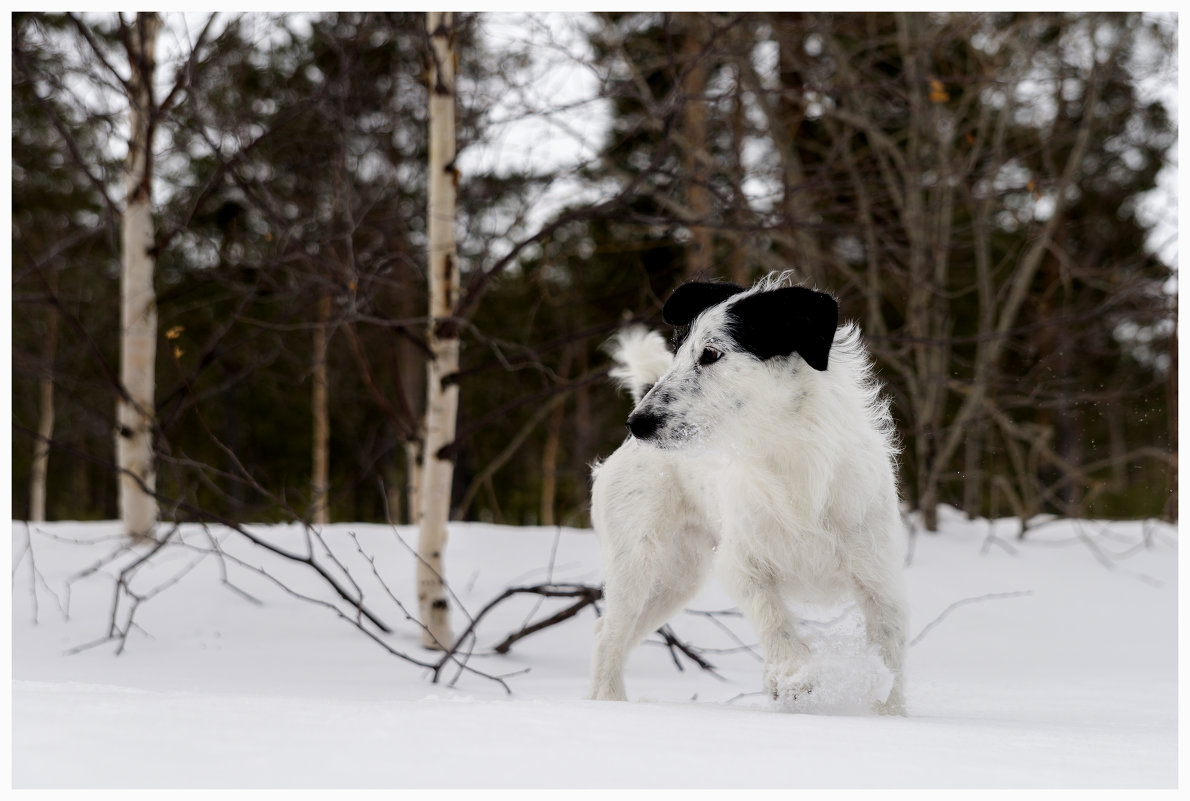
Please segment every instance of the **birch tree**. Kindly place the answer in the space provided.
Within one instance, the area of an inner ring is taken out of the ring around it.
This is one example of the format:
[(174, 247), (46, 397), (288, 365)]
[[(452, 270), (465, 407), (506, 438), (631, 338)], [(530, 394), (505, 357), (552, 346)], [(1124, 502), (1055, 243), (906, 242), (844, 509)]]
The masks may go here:
[(117, 403), (117, 462), (119, 470), (119, 509), (126, 533), (133, 538), (150, 538), (159, 511), (154, 497), (155, 481), (153, 454), (154, 403), (157, 312), (153, 279), (155, 266), (151, 187), (153, 173), (152, 140), (154, 130), (153, 77), (155, 68), (157, 35), (162, 25), (156, 13), (137, 13), (134, 24), (121, 29), (131, 69), (128, 87), (130, 129), (126, 181), (126, 200), (122, 223), (121, 320), (120, 375), (123, 392)]
[(312, 450), (312, 480), (313, 506), (311, 518), (314, 525), (326, 525), (330, 522), (329, 509), (329, 424), (327, 358), (328, 341), (330, 337), (330, 319), (332, 307), (332, 299), (329, 290), (324, 290), (318, 302), (318, 318), (313, 337), (312, 416), (313, 445)]
[[(59, 319), (58, 311), (51, 306), (47, 310), (46, 334), (43, 353), (44, 365), (39, 380), (39, 410), (37, 438), (35, 442), (30, 482), (30, 522), (42, 522), (46, 520), (46, 486), (50, 447), (54, 429), (54, 362), (57, 350)], [(50, 268), (46, 273), (47, 291), (53, 295), (57, 294), (57, 272)]]
[(443, 553), (446, 543), (454, 465), (452, 456), (441, 451), (455, 439), (458, 403), (458, 385), (446, 380), (458, 371), (460, 347), (458, 327), (452, 316), (458, 293), (458, 269), (453, 227), (457, 178), (455, 166), (455, 48), (452, 12), (427, 12), (427, 29), (430, 37), (429, 92), (429, 174), (427, 212), (430, 303), (428, 341), (430, 353), (427, 370), (424, 465), (421, 478), (417, 578), (419, 617), (423, 625), (423, 646), (445, 650), (451, 643), (449, 604), (445, 585)]

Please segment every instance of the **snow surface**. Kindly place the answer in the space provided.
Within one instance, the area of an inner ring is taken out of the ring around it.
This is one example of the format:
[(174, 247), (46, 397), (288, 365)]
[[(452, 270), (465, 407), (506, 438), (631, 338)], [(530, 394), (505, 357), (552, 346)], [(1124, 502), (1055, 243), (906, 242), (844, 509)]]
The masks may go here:
[[(490, 652), (506, 635), (572, 602), (517, 595), (482, 620), (469, 666), (506, 682), (454, 669), (432, 684), (427, 672), (390, 654), (331, 609), (334, 597), (307, 567), (281, 561), (230, 530), (187, 525), (132, 578), (131, 589), (142, 598), (122, 652), (106, 636), (111, 625), (116, 573), (146, 551), (123, 549), (116, 523), (12, 523), (12, 779), (14, 787), (537, 788), (573, 787), (776, 788), (986, 787), (1171, 788), (1177, 784), (1177, 530), (1155, 522), (1054, 521), (1016, 540), (1017, 521), (970, 521), (949, 511), (938, 534), (913, 537), (907, 571), (911, 609), (907, 718), (868, 714), (867, 702), (887, 688), (882, 666), (866, 646), (855, 607), (802, 610), (824, 680), (811, 705), (785, 709), (760, 696), (760, 665), (749, 625), (727, 613), (733, 605), (713, 582), (672, 623), (677, 636), (715, 665), (716, 676), (671, 653), (657, 637), (632, 653), (627, 674), (629, 704), (586, 701), (593, 609), (517, 642), (506, 656)], [(598, 545), (591, 531), (452, 524), (446, 569), (462, 608), (473, 615), (508, 586), (555, 582), (599, 583)], [(350, 572), (370, 609), (395, 629), (383, 642), (422, 661), (432, 660), (395, 601), (413, 609), (411, 529), (340, 523), (323, 531), (333, 573)], [(253, 526), (250, 530), (276, 544), (303, 552), (309, 537), (297, 526)], [(123, 628), (130, 608), (124, 597), (115, 617)], [(248, 566), (263, 567), (303, 599)], [(456, 605), (456, 631), (468, 621)], [(228, 557), (209, 555), (216, 540)]]

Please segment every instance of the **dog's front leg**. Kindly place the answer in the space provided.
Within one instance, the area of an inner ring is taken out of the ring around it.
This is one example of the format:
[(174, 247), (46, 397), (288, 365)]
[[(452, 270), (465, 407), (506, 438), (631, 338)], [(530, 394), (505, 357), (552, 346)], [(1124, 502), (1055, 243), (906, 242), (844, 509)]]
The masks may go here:
[(857, 593), (864, 616), (869, 642), (876, 646), (883, 661), (893, 677), (893, 684), (886, 699), (875, 704), (875, 711), (881, 714), (905, 715), (905, 702), (903, 676), (904, 653), (906, 645), (906, 617), (903, 585), (899, 575), (894, 569), (886, 571), (878, 580), (873, 577), (857, 578)]
[(736, 562), (725, 569), (724, 582), (747, 618), (756, 630), (764, 656), (763, 683), (765, 689), (774, 699), (792, 701), (811, 692), (812, 684), (807, 672), (811, 651), (797, 634), (793, 621), (775, 578), (770, 572), (758, 567)]

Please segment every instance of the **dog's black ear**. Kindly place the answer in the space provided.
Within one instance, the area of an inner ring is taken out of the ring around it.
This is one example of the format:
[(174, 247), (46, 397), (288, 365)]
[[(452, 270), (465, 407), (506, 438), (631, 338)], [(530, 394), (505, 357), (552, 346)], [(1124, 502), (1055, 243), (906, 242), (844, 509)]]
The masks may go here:
[(763, 360), (796, 352), (815, 370), (823, 371), (827, 369), (828, 357), (838, 323), (838, 304), (830, 295), (801, 287), (786, 287), (749, 296), (733, 304), (730, 310), (730, 321), (733, 337), (740, 346)]
[(688, 325), (703, 311), (744, 290), (744, 288), (732, 283), (689, 282), (676, 288), (664, 305), (662, 315), (666, 323), (675, 326)]

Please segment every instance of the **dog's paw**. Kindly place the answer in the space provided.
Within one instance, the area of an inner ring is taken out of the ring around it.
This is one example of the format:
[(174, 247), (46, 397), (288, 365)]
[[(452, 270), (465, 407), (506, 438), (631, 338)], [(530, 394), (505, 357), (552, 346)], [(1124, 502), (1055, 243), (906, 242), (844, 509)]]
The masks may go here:
[(765, 667), (764, 676), (764, 685), (767, 692), (772, 699), (783, 704), (793, 704), (810, 696), (814, 689), (815, 682), (810, 677), (808, 668), (804, 666), (797, 668), (787, 665), (774, 665)]
[(814, 689), (814, 684), (807, 682), (781, 682), (770, 688), (770, 695), (773, 700), (782, 705), (796, 706), (811, 700)]
[(873, 703), (873, 710), (876, 714), (894, 716), (906, 716), (906, 710), (903, 692), (898, 687), (894, 687), (885, 700), (881, 701), (877, 701)]
[(906, 709), (903, 703), (875, 702), (873, 705), (873, 710), (877, 715), (898, 716), (902, 717), (906, 716)]

